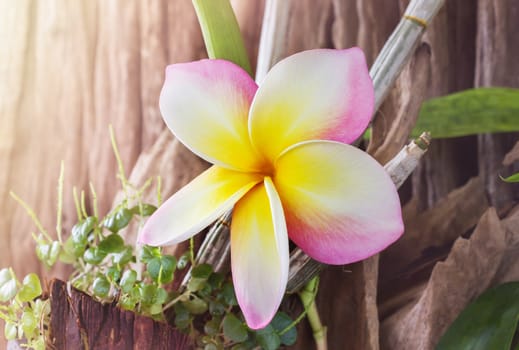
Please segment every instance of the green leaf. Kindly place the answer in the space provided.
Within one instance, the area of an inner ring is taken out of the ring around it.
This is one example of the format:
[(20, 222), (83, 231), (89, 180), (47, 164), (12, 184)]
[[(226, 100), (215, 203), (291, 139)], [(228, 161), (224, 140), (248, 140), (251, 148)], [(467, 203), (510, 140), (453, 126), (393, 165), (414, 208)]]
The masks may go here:
[(217, 301), (213, 301), (213, 299), (209, 304), (209, 311), (211, 315), (215, 316), (219, 315), (223, 315), (225, 311), (225, 306), (221, 303)]
[(82, 255), (85, 249), (88, 242), (88, 237), (90, 233), (94, 230), (97, 224), (97, 218), (90, 216), (73, 226), (71, 235), (73, 250), (74, 255), (78, 256)]
[(223, 283), (225, 279), (224, 275), (220, 273), (214, 273), (209, 277), (208, 282), (210, 284), (213, 289), (217, 289), (221, 288)]
[(9, 268), (5, 268), (0, 271), (0, 302), (5, 302), (9, 301), (13, 299), (17, 292), (17, 282), (15, 276)]
[[(151, 216), (157, 209), (157, 207), (153, 205), (149, 204), (142, 204), (142, 207), (141, 207), (138, 205), (137, 205), (130, 209), (132, 213), (136, 215), (140, 215), (144, 217), (149, 216)], [(142, 209), (142, 213), (141, 214), (141, 209)]]
[(195, 266), (192, 271), (191, 274), (194, 278), (207, 279), (209, 278), (213, 270), (212, 271), (212, 266), (208, 264), (202, 264)]
[(124, 265), (133, 260), (134, 262), (133, 247), (129, 245), (126, 245), (120, 252), (116, 253), (113, 254), (113, 262), (116, 264)]
[(154, 247), (146, 245), (145, 244), (142, 248), (140, 259), (142, 262), (146, 263), (151, 259), (161, 256), (161, 252), (159, 247)]
[(109, 267), (106, 272), (106, 277), (107, 277), (109, 281), (117, 283), (121, 277), (121, 273), (120, 269), (116, 266), (113, 265)]
[(175, 326), (180, 329), (185, 329), (190, 326), (191, 321), (191, 317), (188, 310), (185, 307), (185, 306), (180, 303), (176, 303), (174, 306), (175, 313), (175, 317), (174, 322)]
[(207, 283), (207, 281), (206, 279), (198, 278), (191, 278), (188, 283), (187, 288), (190, 292), (196, 292), (204, 288)]
[(34, 314), (32, 310), (28, 308), (26, 308), (23, 313), (21, 319), (21, 325), (23, 332), (28, 339), (32, 338), (38, 328), (38, 321)]
[(229, 0), (193, 0), (193, 4), (195, 8), (201, 28), (209, 58), (225, 59), (235, 63), (252, 75), (252, 72), (250, 64), (238, 24)]
[(280, 335), (279, 333), (283, 331), (293, 323), (293, 321), (286, 313), (282, 312), (278, 312), (275, 316), (271, 322), (271, 324), (280, 337), (281, 343), (288, 346), (295, 344), (297, 337), (297, 330), (294, 324), (288, 331)]
[(106, 254), (119, 252), (123, 250), (124, 248), (124, 241), (120, 235), (115, 233), (108, 236), (102, 240), (99, 244), (98, 248), (102, 251), (106, 253)]
[(18, 333), (18, 329), (16, 323), (6, 322), (4, 329), (4, 335), (7, 340), (12, 340), (16, 339)]
[(147, 264), (147, 270), (153, 280), (161, 284), (165, 284), (171, 282), (173, 279), (173, 274), (176, 267), (176, 258), (171, 255), (166, 255), (159, 257), (155, 257), (149, 260)]
[(260, 329), (256, 331), (256, 339), (258, 343), (262, 348), (264, 350), (274, 350), (279, 348), (281, 344), (281, 340), (279, 336), (271, 325), (268, 325), (266, 328)]
[(156, 286), (151, 284), (146, 284), (148, 285), (142, 285), (140, 289), (141, 302), (146, 305), (152, 305), (154, 302), (155, 296), (157, 292), (157, 288)]
[(218, 320), (212, 319), (204, 324), (204, 332), (209, 335), (215, 335), (219, 333), (220, 326), (220, 322)]
[(116, 233), (128, 225), (133, 215), (132, 211), (124, 207), (120, 207), (106, 217), (103, 222), (103, 226), (112, 232)]
[(248, 334), (247, 329), (243, 322), (242, 322), (233, 314), (227, 314), (224, 318), (222, 322), (224, 335), (231, 340), (237, 342), (243, 342), (248, 338)]
[(504, 178), (501, 177), (502, 180), (509, 183), (514, 183), (519, 182), (519, 173), (516, 173), (508, 177)]
[(134, 285), (137, 278), (137, 274), (136, 271), (132, 270), (126, 270), (123, 274), (119, 284), (120, 284), (121, 288), (124, 293), (129, 293), (132, 289)]
[(85, 251), (83, 255), (83, 259), (88, 263), (93, 265), (97, 265), (102, 262), (102, 260), (106, 257), (107, 253), (105, 251), (101, 250), (97, 247), (90, 247)]
[(509, 350), (516, 330), (519, 317), (519, 282), (513, 282), (500, 285), (487, 291), (466, 307), (441, 338), (435, 350), (461, 350), (465, 349), (476, 350), (484, 350), (488, 349), (497, 350)]
[(93, 291), (96, 296), (103, 298), (107, 297), (109, 293), (110, 289), (110, 283), (105, 276), (99, 276), (94, 280), (93, 285)]
[(19, 291), (17, 297), (22, 302), (28, 302), (33, 300), (37, 297), (41, 295), (42, 293), (41, 283), (39, 277), (34, 273), (30, 273), (23, 279), (22, 286)]
[(182, 303), (184, 306), (191, 314), (198, 315), (205, 313), (208, 309), (208, 307), (207, 303), (203, 300), (198, 298), (194, 298), (183, 302)]
[(417, 137), (424, 131), (430, 131), (433, 138), (446, 138), (486, 133), (510, 132), (519, 130), (519, 89), (503, 88), (481, 88), (472, 89), (425, 101), (420, 111), (418, 120), (412, 133), (412, 137)]
[(237, 301), (232, 283), (228, 282), (223, 285), (221, 294), (224, 300), (229, 306), (233, 306), (237, 305)]
[(183, 253), (179, 259), (178, 260), (177, 265), (177, 269), (181, 270), (187, 267), (187, 266), (190, 262), (190, 252), (188, 251), (184, 253)]

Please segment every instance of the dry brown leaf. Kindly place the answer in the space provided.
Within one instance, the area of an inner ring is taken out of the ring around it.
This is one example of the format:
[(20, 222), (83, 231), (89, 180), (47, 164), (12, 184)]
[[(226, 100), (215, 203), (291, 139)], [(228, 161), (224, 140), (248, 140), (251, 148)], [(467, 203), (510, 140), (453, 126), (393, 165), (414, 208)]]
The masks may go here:
[(401, 310), (383, 322), (381, 329), (381, 349), (413, 350), (418, 349), (424, 350), (433, 349), (440, 337), (464, 307), (482, 292), (488, 288), (494, 278), (503, 257), (506, 247), (506, 240), (505, 231), (494, 209), (490, 207), (481, 218), (473, 234), (470, 239), (461, 238), (457, 239), (446, 261), (436, 264), (425, 290), (418, 301), (413, 305)]
[(411, 269), (416, 269), (420, 261), (426, 261), (431, 247), (441, 247), (449, 244), (461, 235), (475, 226), (481, 216), (488, 207), (482, 183), (479, 178), (473, 178), (462, 187), (453, 191), (445, 198), (432, 208), (423, 212), (417, 211), (413, 202), (404, 207), (404, 216), (405, 232), (402, 238), (382, 253), (380, 263), (380, 280), (383, 294), (392, 295), (394, 290), (401, 289), (393, 282), (407, 273), (412, 273)]

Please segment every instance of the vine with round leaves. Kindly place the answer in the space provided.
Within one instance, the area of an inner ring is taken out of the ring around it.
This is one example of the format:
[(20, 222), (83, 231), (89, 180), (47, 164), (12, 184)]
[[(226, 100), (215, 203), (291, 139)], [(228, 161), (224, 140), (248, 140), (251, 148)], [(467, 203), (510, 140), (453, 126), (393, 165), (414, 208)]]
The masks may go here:
[[(231, 279), (220, 273), (213, 271), (212, 265), (200, 264), (192, 266), (191, 278), (185, 290), (177, 291), (170, 288), (176, 271), (183, 270), (194, 263), (193, 246), (178, 258), (163, 252), (161, 248), (148, 246), (136, 247), (125, 242), (121, 234), (134, 220), (139, 224), (156, 210), (157, 206), (143, 201), (143, 192), (152, 185), (153, 179), (147, 180), (143, 186), (137, 187), (128, 181), (124, 171), (112, 128), (110, 127), (112, 143), (124, 195), (120, 203), (104, 217), (98, 215), (96, 191), (90, 184), (93, 207), (92, 214), (86, 210), (85, 192), (73, 191), (78, 220), (65, 240), (61, 235), (61, 215), (63, 196), (64, 169), (62, 164), (58, 186), (58, 214), (56, 239), (52, 238), (29, 205), (12, 192), (12, 197), (22, 205), (35, 223), (39, 233), (33, 235), (36, 245), (35, 251), (39, 260), (49, 268), (59, 263), (71, 266), (73, 270), (67, 282), (70, 286), (87, 293), (100, 302), (114, 303), (121, 308), (151, 317), (156, 320), (168, 322), (181, 331), (189, 334), (198, 348), (208, 350), (230, 348), (236, 350), (257, 348), (276, 349), (283, 345), (293, 345), (297, 338), (296, 323), (285, 312), (278, 312), (270, 324), (264, 329), (254, 330), (248, 328), (238, 307)], [(4, 333), (8, 340), (19, 340), (26, 348), (43, 349), (51, 311), (49, 302), (42, 297), (42, 287), (39, 277), (33, 273), (29, 274), (20, 282), (11, 268), (0, 269), (0, 317), (6, 322)], [(156, 178), (157, 205), (161, 203), (161, 180)]]

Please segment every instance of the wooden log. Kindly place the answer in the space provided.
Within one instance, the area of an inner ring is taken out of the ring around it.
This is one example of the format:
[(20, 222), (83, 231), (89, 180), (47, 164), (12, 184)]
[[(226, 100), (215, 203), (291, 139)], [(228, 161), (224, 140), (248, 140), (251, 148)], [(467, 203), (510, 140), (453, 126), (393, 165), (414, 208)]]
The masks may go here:
[(175, 349), (182, 350), (190, 348), (189, 337), (165, 323), (121, 309), (112, 304), (101, 304), (88, 295), (71, 287), (69, 294), (66, 282), (55, 279), (50, 283), (50, 299), (51, 311), (49, 335), (47, 341), (47, 349), (109, 350), (114, 349), (120, 350), (129, 349)]

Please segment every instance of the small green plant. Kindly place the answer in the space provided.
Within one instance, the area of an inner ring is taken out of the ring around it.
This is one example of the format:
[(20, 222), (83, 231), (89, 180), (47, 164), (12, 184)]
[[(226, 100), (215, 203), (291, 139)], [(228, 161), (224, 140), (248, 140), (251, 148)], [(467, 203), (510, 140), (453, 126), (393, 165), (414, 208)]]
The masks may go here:
[(5, 268), (0, 271), (0, 316), (5, 322), (4, 335), (7, 340), (24, 340), (26, 347), (34, 349), (41, 350), (45, 349), (45, 344), (43, 335), (41, 330), (45, 328), (48, 315), (50, 311), (48, 302), (37, 298), (42, 294), (42, 289), (39, 277), (35, 274), (31, 273), (24, 277), (22, 282), (19, 281), (11, 268)]
[[(157, 196), (157, 205), (143, 202), (143, 193), (153, 182), (151, 178), (141, 187), (136, 187), (127, 180), (113, 133), (110, 128), (114, 153), (119, 166), (118, 177), (122, 183), (123, 195), (120, 203), (104, 217), (99, 215), (97, 207), (97, 195), (92, 185), (90, 187), (93, 206), (92, 212), (88, 212), (84, 192), (73, 191), (78, 220), (65, 240), (61, 234), (61, 212), (62, 208), (64, 169), (62, 165), (58, 183), (58, 212), (55, 239), (49, 234), (29, 205), (13, 193), (12, 197), (23, 206), (36, 224), (39, 234), (33, 234), (37, 258), (49, 268), (59, 263), (71, 266), (73, 270), (67, 281), (71, 286), (87, 293), (99, 301), (115, 303), (121, 308), (151, 317), (156, 320), (167, 321), (175, 327), (191, 336), (197, 347), (204, 349), (251, 349), (260, 346), (264, 349), (276, 349), (283, 345), (293, 345), (297, 339), (296, 323), (286, 313), (278, 312), (271, 323), (264, 329), (255, 331), (248, 328), (239, 309), (231, 279), (214, 271), (210, 264), (195, 264), (193, 246), (178, 258), (163, 252), (161, 248), (146, 246), (138, 247), (125, 243), (122, 230), (138, 229), (145, 219), (153, 213), (162, 200), (160, 177), (155, 180)], [(5, 332), (6, 339), (19, 339), (28, 348), (45, 349), (45, 330), (49, 322), (50, 308), (48, 301), (41, 298), (42, 288), (37, 274), (29, 274), (20, 283), (11, 268), (0, 270), (0, 317), (6, 321)], [(191, 265), (191, 277), (183, 291), (170, 290), (176, 271), (187, 269)]]

